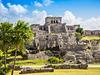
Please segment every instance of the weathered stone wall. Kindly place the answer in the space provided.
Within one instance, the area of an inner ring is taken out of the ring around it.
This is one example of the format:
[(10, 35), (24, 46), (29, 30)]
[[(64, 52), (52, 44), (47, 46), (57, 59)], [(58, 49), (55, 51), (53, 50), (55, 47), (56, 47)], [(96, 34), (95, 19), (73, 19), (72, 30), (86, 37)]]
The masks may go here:
[(30, 73), (34, 73), (47, 72), (54, 72), (54, 69), (52, 68), (34, 68), (36, 69), (32, 68), (23, 68), (19, 74), (25, 74)]
[(92, 36), (90, 35), (95, 36), (100, 36), (100, 30), (85, 30), (84, 33), (85, 36)]
[(88, 65), (86, 64), (59, 64), (55, 65), (48, 65), (44, 66), (44, 68), (48, 68), (61, 69), (87, 69), (88, 67)]
[(36, 54), (28, 54), (28, 59), (48, 59), (50, 57), (44, 53), (46, 52), (40, 52)]
[(62, 17), (46, 17), (45, 19), (45, 23), (48, 24), (55, 24), (63, 22), (62, 21)]
[(52, 33), (59, 33), (66, 32), (65, 27), (61, 24), (58, 24), (50, 26), (51, 32)]
[(93, 53), (94, 61), (96, 62), (100, 62), (100, 50), (95, 51)]

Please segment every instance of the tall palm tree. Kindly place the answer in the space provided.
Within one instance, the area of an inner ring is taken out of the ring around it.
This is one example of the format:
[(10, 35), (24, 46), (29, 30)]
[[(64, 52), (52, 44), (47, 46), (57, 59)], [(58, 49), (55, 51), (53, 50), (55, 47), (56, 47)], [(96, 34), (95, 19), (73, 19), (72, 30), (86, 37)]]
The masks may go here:
[(11, 37), (11, 33), (13, 26), (14, 25), (8, 22), (3, 22), (5, 23), (0, 23), (0, 49), (3, 51), (4, 55), (4, 63), (5, 71), (5, 75), (6, 75), (6, 54), (8, 53), (6, 53), (9, 46), (7, 45), (9, 45), (11, 40), (9, 39), (11, 39), (10, 35)]
[(15, 46), (16, 49), (15, 50), (14, 62), (12, 71), (11, 75), (13, 75), (15, 67), (16, 58), (17, 54), (17, 51), (22, 50), (24, 47), (25, 49), (25, 44), (31, 42), (33, 37), (33, 35), (32, 30), (31, 30), (29, 25), (28, 24), (28, 23), (23, 22), (25, 21), (20, 21), (20, 19), (16, 24), (14, 28), (13, 34), (12, 41)]

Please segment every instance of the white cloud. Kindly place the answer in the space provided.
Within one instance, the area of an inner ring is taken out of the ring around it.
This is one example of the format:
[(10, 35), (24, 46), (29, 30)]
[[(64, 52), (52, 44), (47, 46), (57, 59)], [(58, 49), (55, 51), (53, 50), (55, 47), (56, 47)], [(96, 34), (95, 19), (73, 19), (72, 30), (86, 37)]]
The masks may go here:
[(27, 8), (26, 10), (23, 6), (19, 5), (11, 5), (10, 3), (6, 4), (8, 5), (8, 8), (4, 6), (2, 2), (0, 2), (0, 22), (5, 22), (6, 21), (14, 23), (15, 22), (19, 19), (20, 19), (21, 16), (22, 18), (23, 14), (25, 16), (26, 11), (27, 13)]
[(41, 4), (39, 1), (40, 0), (35, 0), (34, 3), (35, 6), (39, 7), (48, 6), (53, 3), (55, 2), (51, 0), (42, 0)]
[(92, 18), (85, 20), (82, 22), (82, 26), (86, 29), (97, 30), (95, 29), (100, 30), (100, 17), (92, 17)]
[(6, 15), (8, 13), (8, 9), (0, 2), (0, 15)]
[[(47, 12), (45, 10), (39, 11), (40, 10), (36, 10), (32, 11), (32, 12), (31, 16), (27, 15), (23, 15), (21, 16), (17, 15), (15, 16), (9, 15), (6, 17), (0, 17), (1, 21), (0, 19), (0, 22), (2, 22), (6, 21), (14, 23), (19, 20), (23, 20), (30, 23), (31, 24), (39, 24), (43, 25), (45, 22), (45, 17), (47, 17)], [(2, 20), (2, 18), (3, 18), (3, 19)]]
[(31, 13), (33, 14), (34, 22), (34, 23), (43, 24), (45, 23), (45, 17), (47, 17), (47, 12), (45, 10), (41, 11), (37, 10), (35, 10)]
[(80, 24), (82, 28), (83, 27), (86, 31), (86, 29), (93, 30), (97, 30), (95, 29), (100, 30), (100, 17), (92, 17), (88, 19), (84, 20), (83, 19), (83, 18), (76, 17), (71, 11), (65, 11), (63, 17), (62, 16), (63, 22), (64, 22), (69, 25), (71, 25)]
[(81, 18), (76, 18), (76, 17), (73, 13), (69, 11), (65, 11), (63, 17), (62, 18), (64, 23), (65, 21), (65, 23), (70, 25), (71, 23), (71, 25), (76, 24), (80, 24), (81, 22)]
[(42, 3), (38, 2), (39, 1), (34, 1), (34, 5), (38, 7), (42, 7), (43, 6)]
[(4, 6), (2, 2), (0, 0), (0, 15), (6, 16), (4, 15), (13, 14), (11, 13), (19, 15), (21, 14), (25, 14), (27, 11), (27, 10), (24, 6), (18, 5), (20, 4), (16, 5), (15, 4), (13, 5), (9, 4), (11, 3), (7, 3), (8, 7), (8, 8)]
[(0, 17), (0, 22), (3, 22), (8, 21), (8, 18), (1, 16)]
[(9, 3), (7, 4), (9, 8), (9, 12), (16, 14), (19, 14), (17, 15), (21, 14), (25, 14), (27, 11), (27, 9), (20, 5), (19, 4), (17, 5), (13, 4), (15, 5), (12, 5)]
[(53, 3), (55, 1), (49, 0), (43, 0), (43, 4), (46, 6), (47, 6)]

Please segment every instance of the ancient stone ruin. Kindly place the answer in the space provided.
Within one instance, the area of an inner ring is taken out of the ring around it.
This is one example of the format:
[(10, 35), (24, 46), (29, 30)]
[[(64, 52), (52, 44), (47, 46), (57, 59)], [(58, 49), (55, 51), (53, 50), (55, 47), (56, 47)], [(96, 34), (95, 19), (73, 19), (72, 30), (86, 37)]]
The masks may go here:
[[(45, 23), (44, 25), (36, 24), (32, 24), (31, 27), (33, 32), (35, 36), (33, 42), (34, 43), (30, 46), (26, 46), (29, 51), (29, 53), (30, 53), (32, 54), (28, 54), (28, 59), (37, 58), (43, 59), (47, 59), (52, 56), (57, 56), (63, 59), (65, 59), (63, 60), (67, 62), (78, 63), (83, 63), (81, 62), (87, 63), (91, 63), (95, 61), (97, 62), (100, 61), (100, 49), (99, 44), (100, 40), (93, 40), (87, 41), (89, 40), (82, 41), (81, 40), (77, 46), (76, 39), (75, 35), (76, 29), (80, 27), (80, 25), (67, 25), (66, 23), (62, 23), (62, 17), (46, 17), (45, 19)], [(98, 36), (100, 36), (100, 31), (91, 31), (87, 30), (84, 32), (84, 36), (87, 35), (93, 35), (91, 34)], [(40, 52), (41, 51), (43, 50), (49, 50), (49, 51), (42, 53), (44, 52)], [(37, 49), (39, 51), (39, 53), (37, 53)]]

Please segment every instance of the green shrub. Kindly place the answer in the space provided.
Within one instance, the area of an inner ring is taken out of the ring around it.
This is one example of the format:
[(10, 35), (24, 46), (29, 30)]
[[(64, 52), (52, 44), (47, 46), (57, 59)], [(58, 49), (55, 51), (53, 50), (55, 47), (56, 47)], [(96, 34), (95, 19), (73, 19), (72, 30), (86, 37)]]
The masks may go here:
[(3, 56), (3, 53), (0, 49), (0, 60), (1, 60)]
[(63, 63), (65, 61), (63, 59), (59, 59), (59, 63)]
[(63, 59), (60, 59), (56, 57), (52, 57), (48, 59), (48, 62), (53, 64), (62, 63), (64, 62)]
[[(0, 75), (5, 75), (5, 67), (0, 67)], [(6, 73), (7, 73), (11, 70), (10, 69), (7, 65), (6, 69)]]

